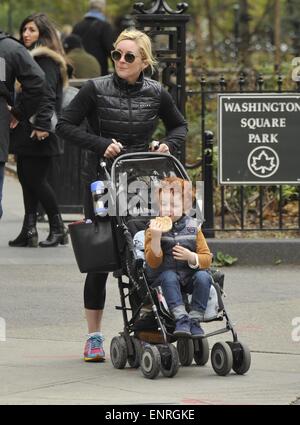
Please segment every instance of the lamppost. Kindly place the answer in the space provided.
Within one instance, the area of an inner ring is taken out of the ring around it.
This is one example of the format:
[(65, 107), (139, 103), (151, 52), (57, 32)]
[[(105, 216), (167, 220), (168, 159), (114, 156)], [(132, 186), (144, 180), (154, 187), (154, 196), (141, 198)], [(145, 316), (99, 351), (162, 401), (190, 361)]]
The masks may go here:
[(145, 7), (143, 2), (139, 2), (135, 3), (133, 7), (137, 12), (145, 14), (163, 14), (167, 13), (172, 14), (181, 14), (188, 9), (188, 4), (183, 2), (182, 3), (178, 3), (176, 12), (164, 1), (166, 0), (157, 0), (152, 2), (153, 3), (151, 7), (145, 11)]
[[(185, 73), (186, 67), (186, 26), (190, 18), (185, 12), (188, 8), (188, 3), (178, 3), (175, 11), (163, 0), (155, 0), (148, 8), (141, 2), (135, 3), (133, 7), (135, 12), (136, 28), (146, 32), (152, 40), (155, 50), (156, 57), (159, 63), (158, 71), (156, 78), (160, 80), (169, 91), (182, 114), (185, 115), (186, 92), (186, 77)], [(183, 150), (179, 155), (183, 163), (185, 163), (185, 153)]]

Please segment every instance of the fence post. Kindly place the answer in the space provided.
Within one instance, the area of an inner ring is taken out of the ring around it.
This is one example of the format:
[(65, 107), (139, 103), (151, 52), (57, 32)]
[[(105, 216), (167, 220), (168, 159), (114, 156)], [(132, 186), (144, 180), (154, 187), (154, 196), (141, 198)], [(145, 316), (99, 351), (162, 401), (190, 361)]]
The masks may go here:
[[(154, 78), (159, 80), (169, 91), (181, 113), (185, 116), (186, 92), (186, 27), (189, 20), (190, 16), (185, 13), (189, 5), (185, 2), (178, 3), (175, 11), (167, 4), (166, 0), (154, 0), (148, 10), (143, 2), (138, 2), (134, 4), (134, 17), (137, 29), (144, 31), (149, 35), (153, 42), (156, 57), (159, 63), (157, 74)], [(178, 153), (179, 158), (184, 165), (185, 163), (185, 150)]]
[(214, 217), (213, 194), (213, 142), (214, 136), (213, 132), (209, 131), (204, 131), (204, 148), (203, 167), (204, 189), (204, 206), (205, 220), (203, 226), (203, 231), (206, 237), (213, 238), (215, 237), (214, 224)]

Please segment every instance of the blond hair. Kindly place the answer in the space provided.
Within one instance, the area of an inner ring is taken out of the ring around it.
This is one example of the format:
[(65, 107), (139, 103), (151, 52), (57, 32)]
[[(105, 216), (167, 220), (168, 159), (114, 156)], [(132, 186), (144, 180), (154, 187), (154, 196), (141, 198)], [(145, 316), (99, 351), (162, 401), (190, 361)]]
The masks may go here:
[(147, 34), (138, 30), (134, 29), (126, 29), (122, 32), (121, 32), (114, 44), (115, 49), (119, 43), (124, 40), (130, 40), (135, 42), (138, 46), (143, 60), (147, 62), (148, 66), (150, 66), (152, 74), (153, 72), (154, 74), (155, 66), (158, 64), (153, 55), (152, 49), (152, 45), (151, 40)]

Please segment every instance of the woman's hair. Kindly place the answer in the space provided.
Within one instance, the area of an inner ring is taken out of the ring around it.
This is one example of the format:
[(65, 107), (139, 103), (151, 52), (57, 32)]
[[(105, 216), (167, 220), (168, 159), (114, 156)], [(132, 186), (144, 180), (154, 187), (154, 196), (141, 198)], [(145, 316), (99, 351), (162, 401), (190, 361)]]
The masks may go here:
[(20, 38), (23, 42), (23, 35), (24, 27), (30, 22), (34, 22), (37, 27), (39, 31), (39, 38), (35, 46), (39, 45), (41, 46), (45, 46), (54, 51), (64, 56), (64, 51), (57, 31), (54, 25), (45, 14), (41, 13), (36, 13), (31, 15), (24, 19), (24, 20), (21, 24), (19, 32), (20, 34)]
[(145, 33), (135, 29), (126, 29), (121, 32), (114, 44), (115, 49), (119, 43), (124, 40), (131, 40), (135, 42), (138, 46), (143, 60), (147, 62), (151, 69), (152, 73), (154, 72), (154, 67), (158, 64), (153, 55), (151, 39)]

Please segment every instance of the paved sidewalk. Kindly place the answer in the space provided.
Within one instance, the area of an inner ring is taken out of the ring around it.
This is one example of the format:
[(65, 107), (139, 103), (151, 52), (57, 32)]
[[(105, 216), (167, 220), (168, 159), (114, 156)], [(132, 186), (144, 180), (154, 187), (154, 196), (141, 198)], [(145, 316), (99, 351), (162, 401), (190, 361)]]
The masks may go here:
[[(226, 377), (220, 377), (215, 374), (209, 361), (205, 367), (192, 366), (187, 368), (181, 368), (173, 380), (160, 376), (153, 381), (145, 379), (139, 370), (131, 369), (115, 370), (109, 360), (109, 347), (111, 339), (122, 329), (122, 314), (113, 308), (120, 301), (116, 281), (111, 276), (108, 283), (107, 306), (104, 317), (105, 345), (108, 360), (103, 364), (85, 364), (81, 358), (86, 333), (82, 297), (84, 276), (78, 272), (71, 246), (48, 249), (10, 248), (7, 244), (8, 239), (15, 237), (20, 229), (23, 212), (20, 187), (14, 178), (6, 177), (4, 191), (4, 215), (0, 223), (0, 316), (6, 320), (6, 342), (0, 342), (0, 404), (130, 404), (163, 403), (195, 405), (226, 404), (290, 404), (300, 397), (300, 342), (293, 341), (292, 336), (300, 338), (300, 265), (265, 267), (234, 267), (226, 269), (225, 288), (227, 296), (224, 301), (241, 340), (249, 346), (252, 352), (252, 367), (245, 376), (238, 376), (233, 373)], [(39, 228), (40, 238), (47, 237), (47, 224), (41, 224)], [(210, 348), (215, 341), (231, 339), (229, 333), (210, 340)], [(298, 330), (292, 320), (298, 316), (299, 320)], [(212, 323), (206, 326), (207, 330), (220, 326)]]

